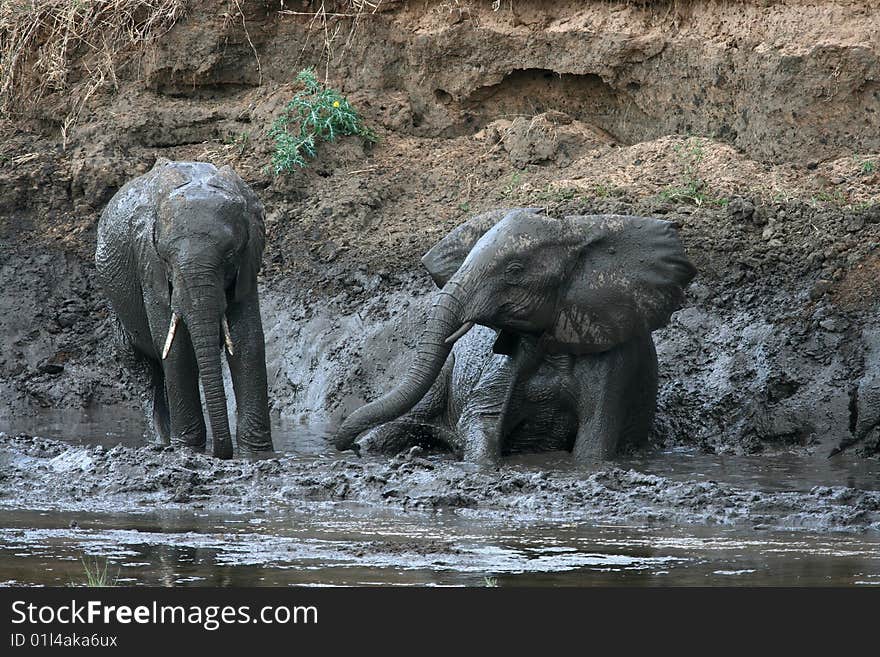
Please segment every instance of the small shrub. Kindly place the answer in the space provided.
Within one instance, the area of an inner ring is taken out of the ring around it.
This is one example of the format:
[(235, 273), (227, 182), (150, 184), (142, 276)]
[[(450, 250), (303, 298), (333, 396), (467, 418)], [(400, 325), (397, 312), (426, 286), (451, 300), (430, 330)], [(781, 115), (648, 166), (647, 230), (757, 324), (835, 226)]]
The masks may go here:
[(698, 138), (688, 138), (685, 142), (675, 145), (674, 150), (683, 170), (683, 176), (679, 179), (679, 184), (670, 186), (660, 192), (660, 196), (670, 202), (689, 203), (697, 206), (708, 205), (725, 205), (728, 200), (713, 195), (707, 192), (708, 183), (699, 174), (699, 168), (705, 157), (704, 142)]
[[(81, 559), (86, 579), (85, 586), (90, 587), (112, 587), (116, 585), (117, 581), (117, 577), (111, 576), (109, 572), (109, 560), (105, 560), (102, 566), (96, 557), (91, 565), (84, 559)], [(70, 585), (75, 587), (75, 584)]]
[(313, 69), (305, 69), (299, 73), (296, 79), (303, 85), (303, 89), (296, 93), (269, 129), (269, 134), (275, 141), (276, 147), (272, 159), (272, 166), (276, 175), (292, 171), (294, 167), (306, 167), (306, 158), (316, 157), (318, 143), (322, 141), (334, 142), (339, 135), (356, 135), (374, 143), (377, 139), (376, 135), (364, 125), (362, 119), (345, 97), (335, 90), (324, 86), (317, 78)]
[(573, 199), (577, 196), (579, 189), (570, 187), (558, 187), (548, 184), (546, 188), (537, 192), (532, 195), (532, 199), (536, 201), (554, 202), (559, 203)]
[(877, 164), (871, 160), (865, 159), (861, 160), (859, 165), (860, 173), (864, 176), (868, 176), (874, 173), (877, 169)]
[(508, 198), (512, 197), (519, 189), (522, 184), (522, 174), (519, 172), (514, 172), (511, 176), (509, 180), (505, 185), (502, 191), (503, 197)]
[(606, 184), (602, 182), (598, 182), (593, 185), (593, 195), (597, 198), (608, 198), (611, 194), (611, 188)]
[(234, 147), (235, 150), (239, 156), (242, 156), (249, 147), (251, 135), (247, 130), (234, 135), (229, 135), (223, 140), (226, 145)]
[(846, 196), (842, 190), (837, 189), (830, 192), (829, 191), (821, 190), (814, 195), (811, 199), (814, 204), (824, 203), (839, 206), (843, 206), (847, 204), (848, 200)]
[(712, 195), (705, 190), (705, 181), (690, 181), (684, 186), (672, 186), (661, 190), (660, 197), (671, 203), (682, 203), (691, 204), (699, 207), (704, 206), (725, 206), (729, 200), (725, 198)]

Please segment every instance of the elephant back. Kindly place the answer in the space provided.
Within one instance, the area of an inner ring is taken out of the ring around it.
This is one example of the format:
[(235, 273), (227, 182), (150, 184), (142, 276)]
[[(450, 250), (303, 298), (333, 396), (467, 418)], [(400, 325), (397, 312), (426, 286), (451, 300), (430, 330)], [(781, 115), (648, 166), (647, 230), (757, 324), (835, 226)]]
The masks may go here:
[(210, 199), (215, 203), (230, 206), (241, 206), (242, 211), (252, 211), (262, 215), (262, 206), (250, 187), (245, 183), (231, 167), (225, 166), (218, 169), (212, 163), (192, 161), (163, 161), (159, 160), (152, 170), (144, 176), (146, 185), (160, 212), (169, 203), (173, 204), (177, 200), (189, 198), (200, 199)]

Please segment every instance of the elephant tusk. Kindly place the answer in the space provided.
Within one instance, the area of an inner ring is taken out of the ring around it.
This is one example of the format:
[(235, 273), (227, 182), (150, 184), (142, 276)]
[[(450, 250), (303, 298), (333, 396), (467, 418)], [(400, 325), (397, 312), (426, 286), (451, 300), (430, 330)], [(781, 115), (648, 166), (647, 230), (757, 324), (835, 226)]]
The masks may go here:
[(180, 317), (173, 311), (167, 335), (162, 352), (162, 360), (166, 359), (170, 351)]
[(445, 344), (453, 343), (459, 339), (469, 331), (474, 325), (474, 321), (470, 321), (463, 324), (456, 332), (451, 335), (445, 340)]
[(224, 340), (227, 351), (230, 356), (234, 356), (234, 351), (232, 339), (229, 327), (228, 322), (224, 315), (222, 322), (224, 335)]

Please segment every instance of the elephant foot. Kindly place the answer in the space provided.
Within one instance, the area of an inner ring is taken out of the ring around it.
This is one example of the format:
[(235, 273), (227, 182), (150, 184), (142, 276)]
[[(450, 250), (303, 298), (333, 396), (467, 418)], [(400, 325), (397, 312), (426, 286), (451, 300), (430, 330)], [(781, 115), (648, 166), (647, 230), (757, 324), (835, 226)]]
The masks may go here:
[(588, 433), (580, 432), (576, 441), (572, 453), (574, 461), (580, 466), (590, 469), (605, 464), (615, 456), (617, 441), (612, 438), (604, 440), (600, 437)]
[(256, 455), (264, 455), (276, 452), (271, 441), (267, 442), (258, 442), (258, 443), (247, 441), (238, 441), (239, 452), (243, 454)]
[(500, 419), (498, 415), (483, 416), (479, 415), (469, 415), (459, 422), (458, 432), (463, 438), (462, 459), (467, 462), (489, 467), (496, 466), (501, 463), (501, 438), (499, 434)]
[(414, 445), (416, 440), (412, 433), (412, 425), (400, 422), (391, 422), (374, 428), (364, 433), (357, 441), (352, 444), (351, 448), (360, 451), (393, 455), (405, 450)]
[[(470, 449), (466, 449), (461, 457), (463, 461), (474, 464), (482, 468), (497, 468), (501, 463), (501, 456), (499, 450), (495, 449), (482, 449), (478, 450)], [(467, 442), (469, 446), (473, 443)]]
[(442, 427), (426, 422), (407, 420), (398, 420), (381, 425), (365, 433), (354, 445), (368, 452), (374, 452), (389, 455), (395, 455), (417, 446), (428, 449), (454, 450), (456, 442), (447, 430)]
[(233, 455), (233, 448), (231, 440), (222, 440), (224, 441), (213, 440), (213, 456), (222, 459), (231, 459)]
[(170, 445), (176, 448), (187, 448), (199, 452), (204, 452), (206, 447), (206, 440), (203, 436), (201, 439), (189, 439), (185, 437), (175, 437), (170, 440)]
[(272, 441), (272, 431), (270, 427), (268, 415), (244, 412), (238, 412), (238, 428), (235, 433), (235, 443), (238, 447), (238, 451), (248, 454), (263, 454), (276, 451)]

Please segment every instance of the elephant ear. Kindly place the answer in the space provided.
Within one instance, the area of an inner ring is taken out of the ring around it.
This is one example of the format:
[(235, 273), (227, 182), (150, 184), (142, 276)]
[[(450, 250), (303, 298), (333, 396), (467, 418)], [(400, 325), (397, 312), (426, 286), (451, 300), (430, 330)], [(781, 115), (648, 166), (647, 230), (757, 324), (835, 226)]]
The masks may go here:
[(593, 353), (608, 350), (638, 336), (647, 334), (667, 324), (671, 315), (683, 302), (684, 290), (697, 272), (686, 256), (674, 224), (658, 219), (616, 215), (566, 216), (563, 221), (571, 222), (575, 232), (581, 231), (584, 237), (584, 245), (570, 277), (568, 286), (561, 292), (555, 324), (541, 339), (548, 351), (571, 353)]
[(545, 208), (507, 208), (491, 210), (476, 216), (455, 228), (436, 244), (422, 257), (421, 261), (437, 287), (442, 288), (460, 267), (474, 246), (484, 234), (511, 212), (522, 211), (541, 214), (545, 212)]
[(258, 272), (261, 268), (262, 256), (265, 244), (265, 211), (263, 205), (253, 191), (238, 175), (230, 166), (226, 165), (219, 169), (219, 173), (233, 182), (246, 201), (248, 240), (243, 249), (235, 284), (234, 299), (239, 301), (245, 298), (256, 290)]

